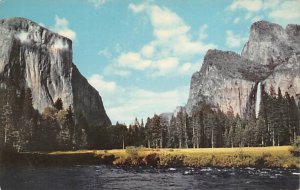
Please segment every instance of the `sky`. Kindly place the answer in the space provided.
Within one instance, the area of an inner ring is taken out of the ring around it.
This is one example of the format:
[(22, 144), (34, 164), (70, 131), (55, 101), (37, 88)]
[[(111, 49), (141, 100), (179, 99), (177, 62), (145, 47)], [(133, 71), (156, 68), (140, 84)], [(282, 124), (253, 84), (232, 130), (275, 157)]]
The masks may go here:
[(184, 106), (187, 102), (191, 77), (193, 73), (200, 70), (204, 56), (208, 49), (218, 49), (226, 51), (233, 51), (240, 53), (249, 35), (249, 29), (254, 21), (265, 20), (285, 26), (290, 23), (295, 24), (300, 24), (300, 0), (151, 0), (38, 0), (0, 0), (0, 18), (19, 17), (24, 17), (34, 21), (66, 37), (70, 38), (73, 42), (73, 61), (94, 88), (98, 90), (103, 100), (106, 111), (113, 123), (119, 122), (129, 124), (133, 122), (136, 117), (139, 119), (165, 112), (173, 112), (177, 106)]

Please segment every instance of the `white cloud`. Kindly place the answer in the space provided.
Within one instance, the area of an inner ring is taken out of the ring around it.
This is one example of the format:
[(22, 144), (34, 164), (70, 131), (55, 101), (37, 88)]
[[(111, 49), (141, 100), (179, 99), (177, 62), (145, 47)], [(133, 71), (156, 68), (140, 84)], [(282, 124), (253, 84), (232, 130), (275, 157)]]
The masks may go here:
[(139, 53), (131, 52), (127, 52), (129, 53), (124, 53), (119, 56), (117, 60), (118, 65), (125, 68), (130, 68), (138, 70), (143, 70), (151, 66), (151, 61), (146, 59), (143, 59)]
[(251, 12), (247, 12), (245, 15), (244, 19), (247, 20), (249, 20), (253, 15), (253, 13)]
[(72, 41), (75, 40), (76, 36), (75, 30), (74, 32), (73, 30), (69, 28), (69, 21), (65, 18), (60, 18), (60, 17), (56, 15), (55, 18), (55, 24), (53, 28), (53, 30), (59, 34), (72, 40)]
[(134, 13), (138, 13), (144, 11), (146, 7), (145, 6), (144, 4), (138, 4), (140, 5), (132, 4), (133, 3), (129, 4), (129, 9)]
[(118, 122), (129, 124), (133, 122), (136, 117), (145, 121), (147, 117), (151, 117), (154, 113), (159, 114), (165, 112), (172, 112), (176, 106), (186, 103), (181, 101), (188, 98), (189, 86), (179, 87), (173, 90), (158, 92), (135, 87), (131, 87), (127, 89), (120, 87), (118, 89), (114, 94), (113, 98), (106, 96), (105, 93), (101, 94), (104, 100), (106, 111), (113, 123)]
[(252, 23), (262, 20), (262, 16), (258, 15), (259, 16), (253, 16), (255, 17), (251, 18), (251, 21)]
[(165, 58), (157, 61), (155, 65), (157, 68), (158, 72), (153, 73), (152, 76), (161, 76), (159, 75), (163, 76), (167, 74), (168, 73), (170, 73), (175, 70), (175, 69), (178, 65), (179, 63), (177, 58), (173, 57), (167, 57), (169, 58)]
[(118, 43), (117, 43), (114, 48), (114, 49), (116, 53), (120, 53), (122, 50), (122, 48), (120, 44)]
[(131, 70), (147, 71), (147, 76), (163, 76), (171, 74), (182, 73), (182, 65), (187, 61), (191, 61), (196, 57), (194, 56), (200, 57), (209, 49), (217, 48), (215, 44), (209, 43), (204, 43), (202, 40), (208, 37), (206, 31), (208, 27), (207, 24), (200, 25), (199, 32), (194, 38), (199, 38), (195, 40), (193, 39), (190, 31), (191, 27), (185, 24), (184, 20), (174, 12), (165, 7), (161, 7), (149, 2), (145, 2), (141, 4), (130, 4), (128, 9), (135, 14), (146, 14), (153, 28), (153, 40), (145, 44), (137, 51), (121, 52), (119, 56), (115, 60), (113, 64), (109, 65), (106, 71), (109, 71), (113, 73), (106, 72), (106, 73), (113, 74), (115, 70), (119, 70), (119, 68)]
[(237, 48), (241, 46), (241, 45), (247, 41), (247, 37), (244, 37), (239, 34), (234, 34), (233, 31), (229, 30), (227, 30), (226, 33), (226, 45), (231, 48)]
[(270, 13), (269, 11), (269, 16), (274, 22), (279, 21), (279, 22), (284, 24), (293, 23), (300, 23), (300, 1), (298, 0), (289, 1), (284, 1), (279, 4), (276, 8), (272, 7)]
[(168, 70), (172, 69), (178, 65), (178, 59), (174, 57), (171, 57), (167, 58), (160, 60), (157, 62), (157, 67), (158, 65), (159, 69), (165, 71), (163, 70)]
[(234, 0), (233, 2), (228, 8), (229, 11), (234, 11), (238, 9), (243, 9), (249, 11), (258, 11), (262, 9), (263, 7), (263, 2), (260, 0)]
[(195, 71), (200, 69), (202, 62), (202, 61), (199, 63), (188, 63), (190, 62), (182, 64), (179, 69), (179, 74), (184, 75), (190, 74), (188, 75), (190, 75), (195, 72)]
[(209, 25), (205, 24), (201, 26), (200, 25), (199, 32), (199, 39), (202, 40), (206, 39), (208, 36), (207, 32), (206, 31), (208, 27), (208, 26)]
[(234, 24), (238, 24), (240, 22), (240, 18), (238, 17), (236, 17), (233, 22)]
[(51, 47), (51, 50), (55, 51), (54, 50), (68, 49), (69, 47), (66, 41), (65, 41), (61, 39), (57, 39), (57, 41), (56, 39), (54, 43)]
[(144, 46), (141, 50), (142, 55), (147, 58), (152, 57), (154, 53), (155, 49), (155, 47), (154, 43), (150, 43), (152, 44), (148, 44)]
[(143, 118), (144, 120), (155, 113), (159, 114), (165, 112), (172, 112), (176, 106), (185, 104), (185, 100), (187, 100), (189, 91), (189, 86), (184, 86), (178, 87), (174, 90), (158, 91), (154, 91), (141, 88), (133, 86), (126, 86), (126, 87), (118, 85), (116, 82), (112, 81), (105, 80), (103, 76), (96, 74), (88, 78), (89, 83), (97, 90), (102, 97), (106, 111), (113, 123), (117, 121), (123, 123), (130, 124), (136, 117), (140, 119)]
[[(285, 26), (286, 24), (293, 23), (293, 24), (300, 23), (300, 0), (235, 0), (225, 9), (231, 12), (241, 10), (245, 11), (244, 19), (253, 22), (263, 19), (268, 19), (271, 21)], [(235, 24), (235, 19), (234, 22)]]
[(107, 0), (88, 0), (88, 2), (93, 4), (95, 8), (99, 8), (105, 4), (106, 2), (107, 4)]
[(101, 94), (108, 95), (115, 92), (117, 88), (116, 83), (112, 81), (105, 81), (101, 75), (95, 74), (96, 75), (92, 75), (88, 80), (89, 83)]
[(105, 48), (101, 50), (98, 52), (98, 55), (105, 56), (103, 57), (110, 58), (112, 55), (108, 49), (109, 48)]

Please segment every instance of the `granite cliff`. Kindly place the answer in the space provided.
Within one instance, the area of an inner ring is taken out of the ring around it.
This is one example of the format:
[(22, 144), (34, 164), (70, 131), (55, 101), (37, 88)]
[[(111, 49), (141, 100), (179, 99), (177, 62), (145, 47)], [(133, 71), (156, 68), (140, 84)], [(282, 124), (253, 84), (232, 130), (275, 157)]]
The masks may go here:
[(300, 92), (300, 25), (288, 25), (285, 29), (279, 25), (264, 21), (260, 21), (255, 23), (251, 26), (249, 39), (242, 51), (241, 55), (231, 52), (216, 50), (209, 50), (205, 56), (201, 69), (192, 76), (190, 89), (190, 93), (186, 108), (187, 113), (191, 114), (192, 110), (198, 106), (205, 103), (220, 109), (226, 113), (231, 108), (234, 113), (243, 116), (251, 110), (254, 110), (256, 102), (260, 100), (261, 86), (262, 84), (268, 92), (271, 86), (277, 91), (279, 86), (283, 93), (287, 92), (292, 96), (299, 100)]
[(80, 73), (72, 61), (72, 41), (69, 39), (47, 29), (30, 20), (22, 18), (0, 19), (0, 79), (1, 87), (5, 88), (9, 79), (17, 88), (27, 88), (31, 89), (33, 101), (33, 107), (42, 113), (46, 107), (52, 107), (57, 98), (61, 98), (65, 107), (71, 105), (74, 111), (76, 120), (80, 117), (84, 116), (89, 124), (93, 125), (112, 124), (105, 111), (101, 97), (99, 94)]

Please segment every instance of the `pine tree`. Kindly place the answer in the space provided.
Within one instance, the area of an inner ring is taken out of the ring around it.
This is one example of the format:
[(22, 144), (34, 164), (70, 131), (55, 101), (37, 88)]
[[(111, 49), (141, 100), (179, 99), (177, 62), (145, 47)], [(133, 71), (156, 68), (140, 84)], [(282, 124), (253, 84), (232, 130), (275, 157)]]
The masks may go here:
[(66, 124), (69, 129), (71, 138), (72, 146), (73, 146), (72, 148), (74, 149), (77, 143), (76, 134), (76, 130), (77, 132), (74, 120), (74, 113), (73, 113), (71, 105), (69, 105), (68, 109), (65, 111), (67, 111), (66, 118)]
[(152, 136), (153, 140), (152, 138), (154, 145), (154, 147), (157, 148), (159, 147), (159, 142), (162, 141), (161, 136), (161, 129), (160, 118), (159, 116), (155, 114), (151, 121), (151, 126)]
[(151, 122), (152, 122), (150, 118), (148, 116), (147, 121), (145, 125), (146, 135), (147, 143), (147, 147), (150, 148), (151, 148), (152, 141), (153, 137), (152, 138), (152, 133), (151, 124), (152, 126)]
[(300, 126), (299, 121), (300, 120), (299, 115), (299, 111), (296, 104), (295, 100), (293, 96), (292, 95), (289, 102), (290, 112), (290, 123), (292, 131), (292, 134), (293, 138), (292, 136), (293, 142), (296, 138), (298, 134), (299, 135)]
[(256, 142), (262, 146), (266, 146), (266, 141), (267, 135), (266, 137), (267, 130), (264, 118), (260, 115), (259, 115), (257, 120), (256, 123), (256, 136), (257, 140)]
[(1, 117), (2, 123), (2, 125), (4, 129), (3, 144), (5, 149), (8, 148), (12, 148), (12, 139), (13, 124), (13, 115), (12, 108), (10, 104), (6, 103), (7, 104), (3, 106), (2, 119)]

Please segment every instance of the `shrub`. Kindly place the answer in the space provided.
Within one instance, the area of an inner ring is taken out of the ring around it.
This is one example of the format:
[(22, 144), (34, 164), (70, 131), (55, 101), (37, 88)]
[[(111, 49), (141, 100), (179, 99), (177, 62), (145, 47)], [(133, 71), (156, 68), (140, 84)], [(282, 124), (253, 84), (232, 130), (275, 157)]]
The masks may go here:
[(146, 166), (156, 166), (158, 165), (160, 161), (159, 154), (155, 153), (151, 153), (147, 155), (143, 158), (143, 162), (144, 162)]
[(138, 157), (139, 148), (138, 147), (130, 146), (128, 147), (126, 147), (126, 153), (127, 153), (129, 158), (134, 159), (138, 158), (139, 156)]
[(183, 154), (175, 155), (169, 154), (165, 154), (167, 155), (161, 155), (160, 160), (160, 165), (163, 166), (168, 166), (177, 167), (182, 166), (184, 165), (184, 161), (185, 157)]
[(114, 165), (125, 165), (129, 164), (128, 161), (129, 160), (124, 157), (120, 157), (115, 160), (113, 162)]
[(188, 156), (184, 158), (184, 164), (185, 166), (194, 167), (204, 167), (211, 166), (212, 164), (212, 160), (214, 159), (214, 155), (203, 155), (199, 156)]
[(300, 156), (300, 136), (296, 136), (298, 137), (294, 140), (294, 144), (293, 142), (291, 149), (290, 147), (290, 150), (289, 150), (292, 155), (297, 157)]
[(127, 147), (126, 148), (126, 153), (128, 154), (126, 158), (125, 157), (125, 162), (129, 164), (129, 165), (133, 165), (135, 166), (139, 165), (143, 165), (143, 161), (141, 157), (140, 157), (138, 153), (141, 148), (142, 147), (138, 147), (131, 146)]

